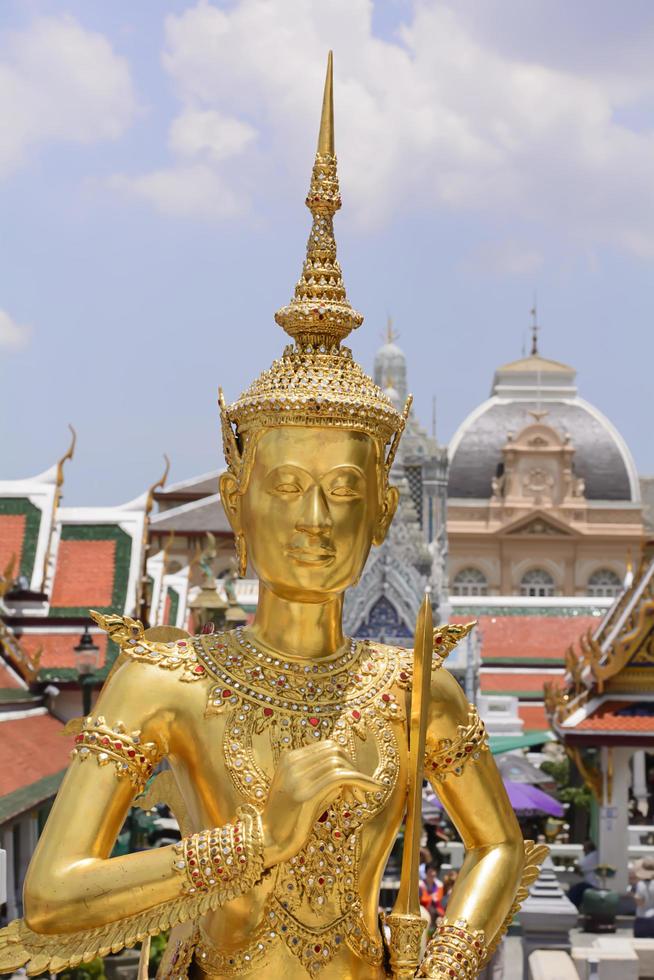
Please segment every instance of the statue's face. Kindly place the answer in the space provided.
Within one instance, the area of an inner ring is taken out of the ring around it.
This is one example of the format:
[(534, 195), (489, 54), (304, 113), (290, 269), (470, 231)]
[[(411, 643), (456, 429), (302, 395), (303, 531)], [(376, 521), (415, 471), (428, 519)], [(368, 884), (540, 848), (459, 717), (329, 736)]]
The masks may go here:
[(375, 445), (369, 436), (358, 431), (303, 427), (281, 427), (267, 430), (258, 439), (247, 488), (240, 501), (238, 519), (246, 540), (249, 558), (261, 581), (275, 593), (286, 599), (314, 602), (342, 592), (359, 579), (373, 540), (380, 537), (380, 520), (387, 509), (380, 503), (379, 470)]

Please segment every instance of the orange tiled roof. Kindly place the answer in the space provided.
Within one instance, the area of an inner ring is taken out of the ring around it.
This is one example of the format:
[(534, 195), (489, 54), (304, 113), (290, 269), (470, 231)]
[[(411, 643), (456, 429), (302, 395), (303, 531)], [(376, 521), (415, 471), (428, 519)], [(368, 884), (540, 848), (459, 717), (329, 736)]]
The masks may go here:
[(2, 746), (2, 764), (0, 768), (0, 797), (4, 796), (29, 785), (47, 776), (55, 775), (67, 766), (71, 747), (71, 739), (60, 736), (63, 725), (50, 715), (29, 715), (21, 719), (0, 722), (0, 742)]
[[(561, 660), (568, 645), (577, 641), (580, 635), (598, 624), (597, 618), (592, 616), (509, 615), (499, 616), (482, 615), (477, 618), (482, 638), (482, 661), (499, 660), (530, 661)], [(456, 622), (469, 622), (473, 617), (469, 615), (455, 615), (452, 619)]]
[(58, 549), (56, 570), (51, 599), (51, 607), (109, 607), (112, 602), (115, 571), (115, 560), (116, 544), (115, 540), (61, 540)]
[(518, 708), (520, 717), (524, 720), (524, 731), (547, 731), (550, 727), (544, 705), (533, 705), (520, 703)]
[(560, 688), (564, 686), (564, 674), (544, 674), (536, 672), (522, 672), (508, 668), (499, 671), (490, 673), (482, 669), (480, 676), (480, 688), (482, 693), (506, 692), (519, 694), (528, 692), (542, 695), (544, 683), (549, 682)]
[[(46, 634), (24, 633), (21, 638), (21, 644), (28, 654), (34, 655), (40, 646), (44, 647), (40, 663), (40, 668), (64, 667), (75, 668), (75, 659), (74, 648), (79, 642), (82, 631), (80, 628), (79, 632), (71, 633), (52, 633)], [(93, 634), (93, 641), (100, 648), (99, 661), (98, 667), (104, 666), (107, 643), (107, 634)]]
[(26, 521), (26, 516), (22, 514), (1, 514), (0, 519), (0, 569), (4, 569), (13, 555), (15, 555), (15, 574), (17, 574), (21, 564), (22, 553)]
[[(629, 701), (608, 700), (602, 704), (588, 717), (574, 727), (573, 731), (602, 731), (648, 733), (654, 734), (654, 714), (617, 714), (625, 708), (637, 708), (637, 702)], [(654, 710), (654, 704), (649, 706)]]
[(17, 679), (14, 673), (0, 660), (0, 689), (24, 689), (24, 687)]

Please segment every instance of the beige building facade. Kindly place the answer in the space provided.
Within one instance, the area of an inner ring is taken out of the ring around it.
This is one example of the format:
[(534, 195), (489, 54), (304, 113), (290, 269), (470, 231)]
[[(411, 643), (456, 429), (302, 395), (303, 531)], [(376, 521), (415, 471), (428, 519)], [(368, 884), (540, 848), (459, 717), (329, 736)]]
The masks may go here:
[(637, 554), (644, 535), (643, 513), (638, 476), (630, 451), (611, 423), (597, 409), (578, 396), (574, 368), (535, 354), (500, 367), (495, 373), (490, 398), (469, 415), (451, 441), (448, 498), (449, 577), (451, 596), (605, 597), (619, 594), (627, 571), (630, 555)]

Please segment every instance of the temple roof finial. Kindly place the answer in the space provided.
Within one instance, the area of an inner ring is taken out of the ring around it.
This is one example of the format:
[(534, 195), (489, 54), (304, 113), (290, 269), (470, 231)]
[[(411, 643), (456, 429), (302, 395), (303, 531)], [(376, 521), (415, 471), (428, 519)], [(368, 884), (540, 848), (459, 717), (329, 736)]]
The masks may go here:
[(541, 329), (537, 321), (537, 306), (536, 295), (534, 295), (534, 302), (530, 312), (532, 317), (532, 324), (531, 328), (532, 338), (531, 356), (539, 356), (538, 343), (538, 334)]
[(399, 338), (399, 334), (393, 330), (393, 319), (389, 314), (387, 318), (386, 335), (386, 343), (391, 344)]

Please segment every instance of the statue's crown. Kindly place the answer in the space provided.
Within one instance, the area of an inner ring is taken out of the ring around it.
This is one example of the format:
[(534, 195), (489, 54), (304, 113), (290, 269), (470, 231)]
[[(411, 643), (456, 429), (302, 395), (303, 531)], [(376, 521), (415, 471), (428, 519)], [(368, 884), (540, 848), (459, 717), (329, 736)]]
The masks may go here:
[(363, 430), (390, 447), (385, 464), (389, 470), (409, 411), (411, 398), (401, 414), (386, 395), (353, 359), (351, 349), (341, 346), (342, 340), (363, 323), (363, 316), (354, 310), (347, 298), (337, 257), (332, 218), (341, 205), (334, 144), (332, 52), (328, 61), (317, 150), (306, 204), (314, 217), (303, 268), (291, 302), (276, 313), (275, 320), (294, 340), (268, 370), (264, 371), (233, 404), (226, 406), (221, 393), (220, 406), (226, 460), (231, 470), (238, 474), (246, 436), (255, 430), (283, 425), (328, 426)]

